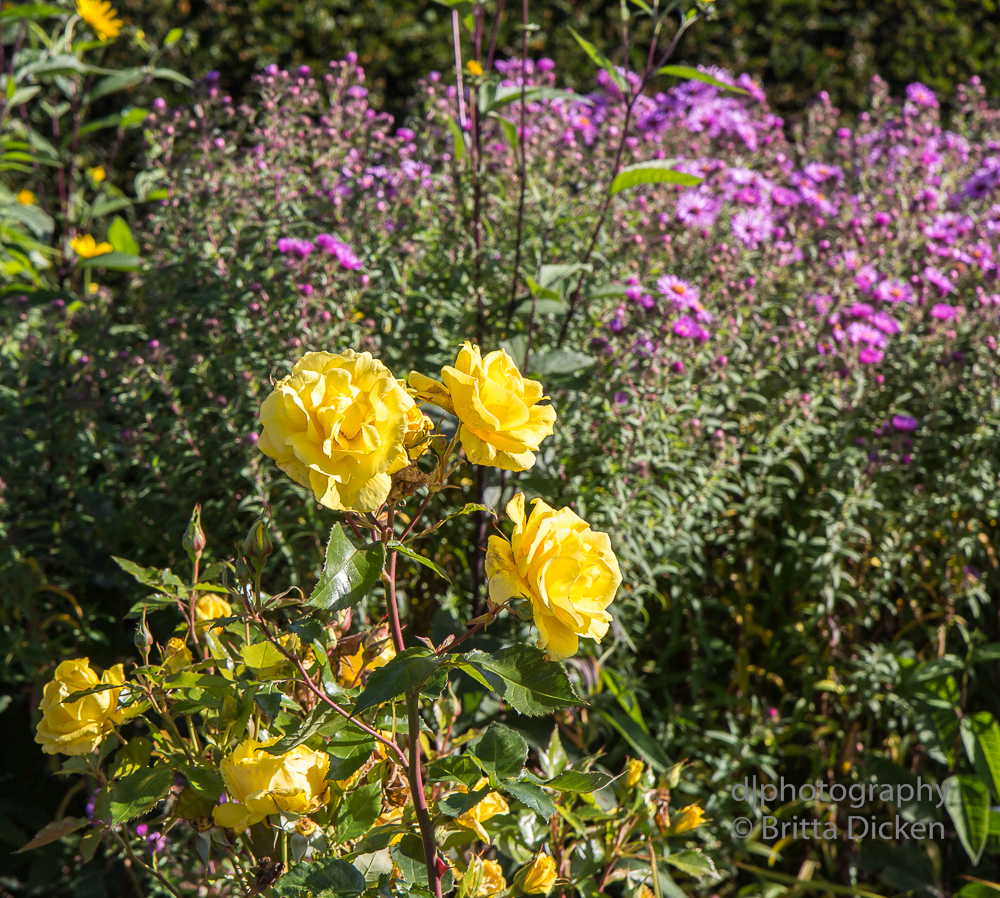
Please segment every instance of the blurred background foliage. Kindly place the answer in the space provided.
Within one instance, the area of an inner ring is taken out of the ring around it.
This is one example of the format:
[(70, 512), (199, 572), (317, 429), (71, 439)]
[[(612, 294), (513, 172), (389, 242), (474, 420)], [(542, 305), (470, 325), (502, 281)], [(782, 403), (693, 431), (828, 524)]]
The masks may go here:
[[(894, 95), (915, 80), (949, 96), (957, 84), (977, 74), (992, 93), (1000, 88), (1000, 4), (992, 0), (718, 0), (713, 20), (701, 23), (684, 37), (676, 58), (687, 64), (718, 65), (737, 72), (749, 72), (766, 86), (771, 104), (786, 114), (801, 108), (823, 89), (837, 106), (857, 112), (873, 74), (886, 78)], [(223, 85), (238, 95), (245, 90), (250, 76), (273, 62), (283, 66), (321, 63), (356, 52), (369, 77), (369, 86), (389, 111), (398, 115), (414, 92), (417, 79), (432, 70), (446, 71), (453, 66), (450, 10), (433, 0), (263, 0), (240, 3), (211, 0), (129, 0), (122, 7), (127, 16), (152, 32), (183, 26), (192, 75), (219, 70)], [(562, 82), (584, 90), (592, 86), (593, 71), (568, 30), (570, 25), (599, 47), (620, 48), (621, 7), (617, 0), (555, 0), (533, 6), (533, 21), (542, 27), (531, 36), (531, 55), (553, 57)], [(518, 54), (520, 3), (508, 3), (498, 42), (502, 57)]]

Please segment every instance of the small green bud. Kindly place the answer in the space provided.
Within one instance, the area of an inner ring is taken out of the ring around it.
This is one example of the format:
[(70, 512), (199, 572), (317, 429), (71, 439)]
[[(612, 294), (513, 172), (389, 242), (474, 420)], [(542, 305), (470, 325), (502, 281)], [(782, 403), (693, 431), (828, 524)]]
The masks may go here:
[(142, 617), (136, 629), (134, 637), (134, 644), (139, 650), (143, 657), (145, 663), (147, 662), (149, 653), (153, 643), (153, 639), (146, 623), (144, 607)]
[(201, 504), (195, 504), (190, 521), (182, 541), (183, 546), (192, 562), (200, 559), (207, 544), (206, 538), (201, 525)]
[(258, 573), (263, 569), (266, 560), (274, 550), (268, 527), (263, 514), (255, 523), (248, 534), (244, 543), (243, 552)]

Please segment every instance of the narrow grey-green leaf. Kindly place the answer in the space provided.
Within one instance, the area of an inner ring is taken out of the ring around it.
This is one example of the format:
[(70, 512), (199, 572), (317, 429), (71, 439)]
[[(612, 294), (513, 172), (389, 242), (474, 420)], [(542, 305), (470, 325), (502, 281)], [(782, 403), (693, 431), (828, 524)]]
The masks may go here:
[(626, 81), (619, 73), (611, 61), (599, 49), (579, 35), (573, 28), (568, 29), (577, 42), (592, 60), (594, 62), (605, 70), (623, 93), (626, 91), (628, 86)]
[(336, 524), (332, 529), (326, 552), (324, 568), (315, 589), (307, 602), (308, 605), (331, 611), (337, 611), (352, 606), (369, 593), (379, 579), (385, 560), (385, 546), (380, 543), (358, 549), (351, 543), (340, 524)]
[(685, 186), (691, 186), (699, 184), (703, 179), (698, 176), (678, 171), (672, 167), (676, 163), (671, 160), (650, 160), (624, 167), (612, 181), (610, 193), (614, 195), (626, 189), (644, 184), (661, 183), (670, 183)]
[(749, 91), (734, 85), (719, 80), (695, 68), (687, 66), (668, 65), (660, 68), (656, 73), (692, 80), (696, 80), (733, 92), (749, 96)]
[(435, 572), (439, 576), (451, 584), (450, 579), (444, 571), (434, 562), (405, 545), (397, 540), (391, 540), (388, 544), (388, 548), (394, 549), (400, 553)]

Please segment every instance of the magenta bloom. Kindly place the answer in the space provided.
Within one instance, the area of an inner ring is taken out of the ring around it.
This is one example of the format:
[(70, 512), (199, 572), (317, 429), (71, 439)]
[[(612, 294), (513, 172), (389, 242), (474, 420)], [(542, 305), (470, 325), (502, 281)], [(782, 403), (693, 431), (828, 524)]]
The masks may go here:
[(870, 319), (874, 313), (874, 309), (869, 303), (858, 302), (853, 304), (848, 310), (848, 314), (856, 318)]
[(864, 364), (879, 364), (883, 359), (885, 354), (881, 350), (870, 347), (863, 347), (859, 354), (859, 360)]
[(954, 284), (943, 272), (933, 267), (927, 266), (923, 272), (924, 276), (928, 281), (939, 289), (943, 293), (948, 293), (954, 291)]
[(851, 343), (854, 344), (862, 343), (877, 348), (883, 348), (886, 344), (886, 337), (880, 330), (865, 322), (858, 322), (850, 323), (847, 328), (847, 333)]
[(760, 208), (742, 211), (733, 216), (731, 227), (733, 234), (751, 249), (757, 249), (760, 243), (769, 241), (773, 234), (774, 224), (767, 212)]
[(894, 415), (891, 420), (892, 425), (897, 431), (904, 432), (912, 432), (916, 430), (919, 422), (914, 417), (907, 415)]
[(286, 254), (291, 253), (301, 260), (309, 255), (316, 245), (309, 241), (296, 238), (280, 238), (277, 242), (277, 248), (281, 253)]
[(815, 183), (821, 183), (832, 178), (838, 181), (842, 180), (844, 175), (842, 169), (838, 166), (825, 163), (811, 163), (804, 168), (804, 174)]
[(891, 335), (899, 333), (900, 329), (898, 322), (884, 311), (878, 311), (871, 318), (871, 323), (881, 331), (886, 334)]
[(657, 288), (680, 308), (689, 308), (700, 299), (700, 291), (689, 282), (674, 275), (665, 275), (657, 280)]
[(938, 106), (938, 102), (934, 93), (930, 88), (919, 82), (915, 82), (906, 87), (906, 94), (908, 99), (912, 102), (918, 105), (930, 108), (934, 108)]
[(674, 334), (678, 336), (695, 339), (701, 342), (707, 341), (710, 336), (709, 332), (700, 326), (696, 320), (690, 316), (684, 316), (675, 322), (672, 328)]
[(878, 277), (877, 273), (872, 266), (866, 265), (859, 270), (855, 278), (855, 282), (860, 290), (864, 293), (870, 293)]
[(328, 234), (321, 234), (317, 236), (316, 242), (324, 251), (335, 256), (342, 267), (351, 270), (360, 270), (363, 266), (360, 259), (347, 244)]
[(909, 284), (901, 280), (887, 280), (881, 282), (875, 287), (874, 294), (875, 298), (881, 301), (888, 302), (902, 302), (913, 303), (913, 292)]
[(944, 303), (938, 303), (933, 306), (930, 313), (933, 318), (944, 321), (948, 321), (957, 317), (957, 309), (952, 305)]
[(714, 224), (719, 213), (721, 205), (720, 201), (709, 193), (701, 190), (686, 190), (678, 200), (676, 210), (678, 220), (686, 226), (696, 228), (709, 228)]

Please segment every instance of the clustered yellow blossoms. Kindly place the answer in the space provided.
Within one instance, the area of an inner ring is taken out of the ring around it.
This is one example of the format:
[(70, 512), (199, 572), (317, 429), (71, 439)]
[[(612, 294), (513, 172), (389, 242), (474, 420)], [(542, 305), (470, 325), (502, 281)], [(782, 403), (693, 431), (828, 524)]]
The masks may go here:
[[(539, 382), (523, 377), (513, 359), (502, 348), (483, 356), (479, 347), (465, 342), (454, 365), (442, 367), (439, 381), (411, 370), (408, 386), (368, 353), (306, 353), (261, 405), (258, 447), (295, 481), (311, 489), (320, 503), (335, 510), (374, 512), (388, 499), (393, 474), (410, 465), (427, 447), (432, 425), (415, 400), (445, 409), (458, 419), (458, 436), (468, 462), (513, 471), (523, 471), (533, 466), (542, 440), (552, 434), (556, 415)], [(487, 561), (491, 600), (498, 605), (516, 597), (529, 599), (539, 634), (539, 644), (556, 661), (577, 653), (580, 636), (600, 641), (612, 620), (607, 610), (622, 580), (608, 535), (594, 531), (570, 509), (554, 510), (538, 499), (529, 518), (525, 519), (523, 495), (516, 495), (506, 509), (515, 526), (513, 541), (491, 536)]]

